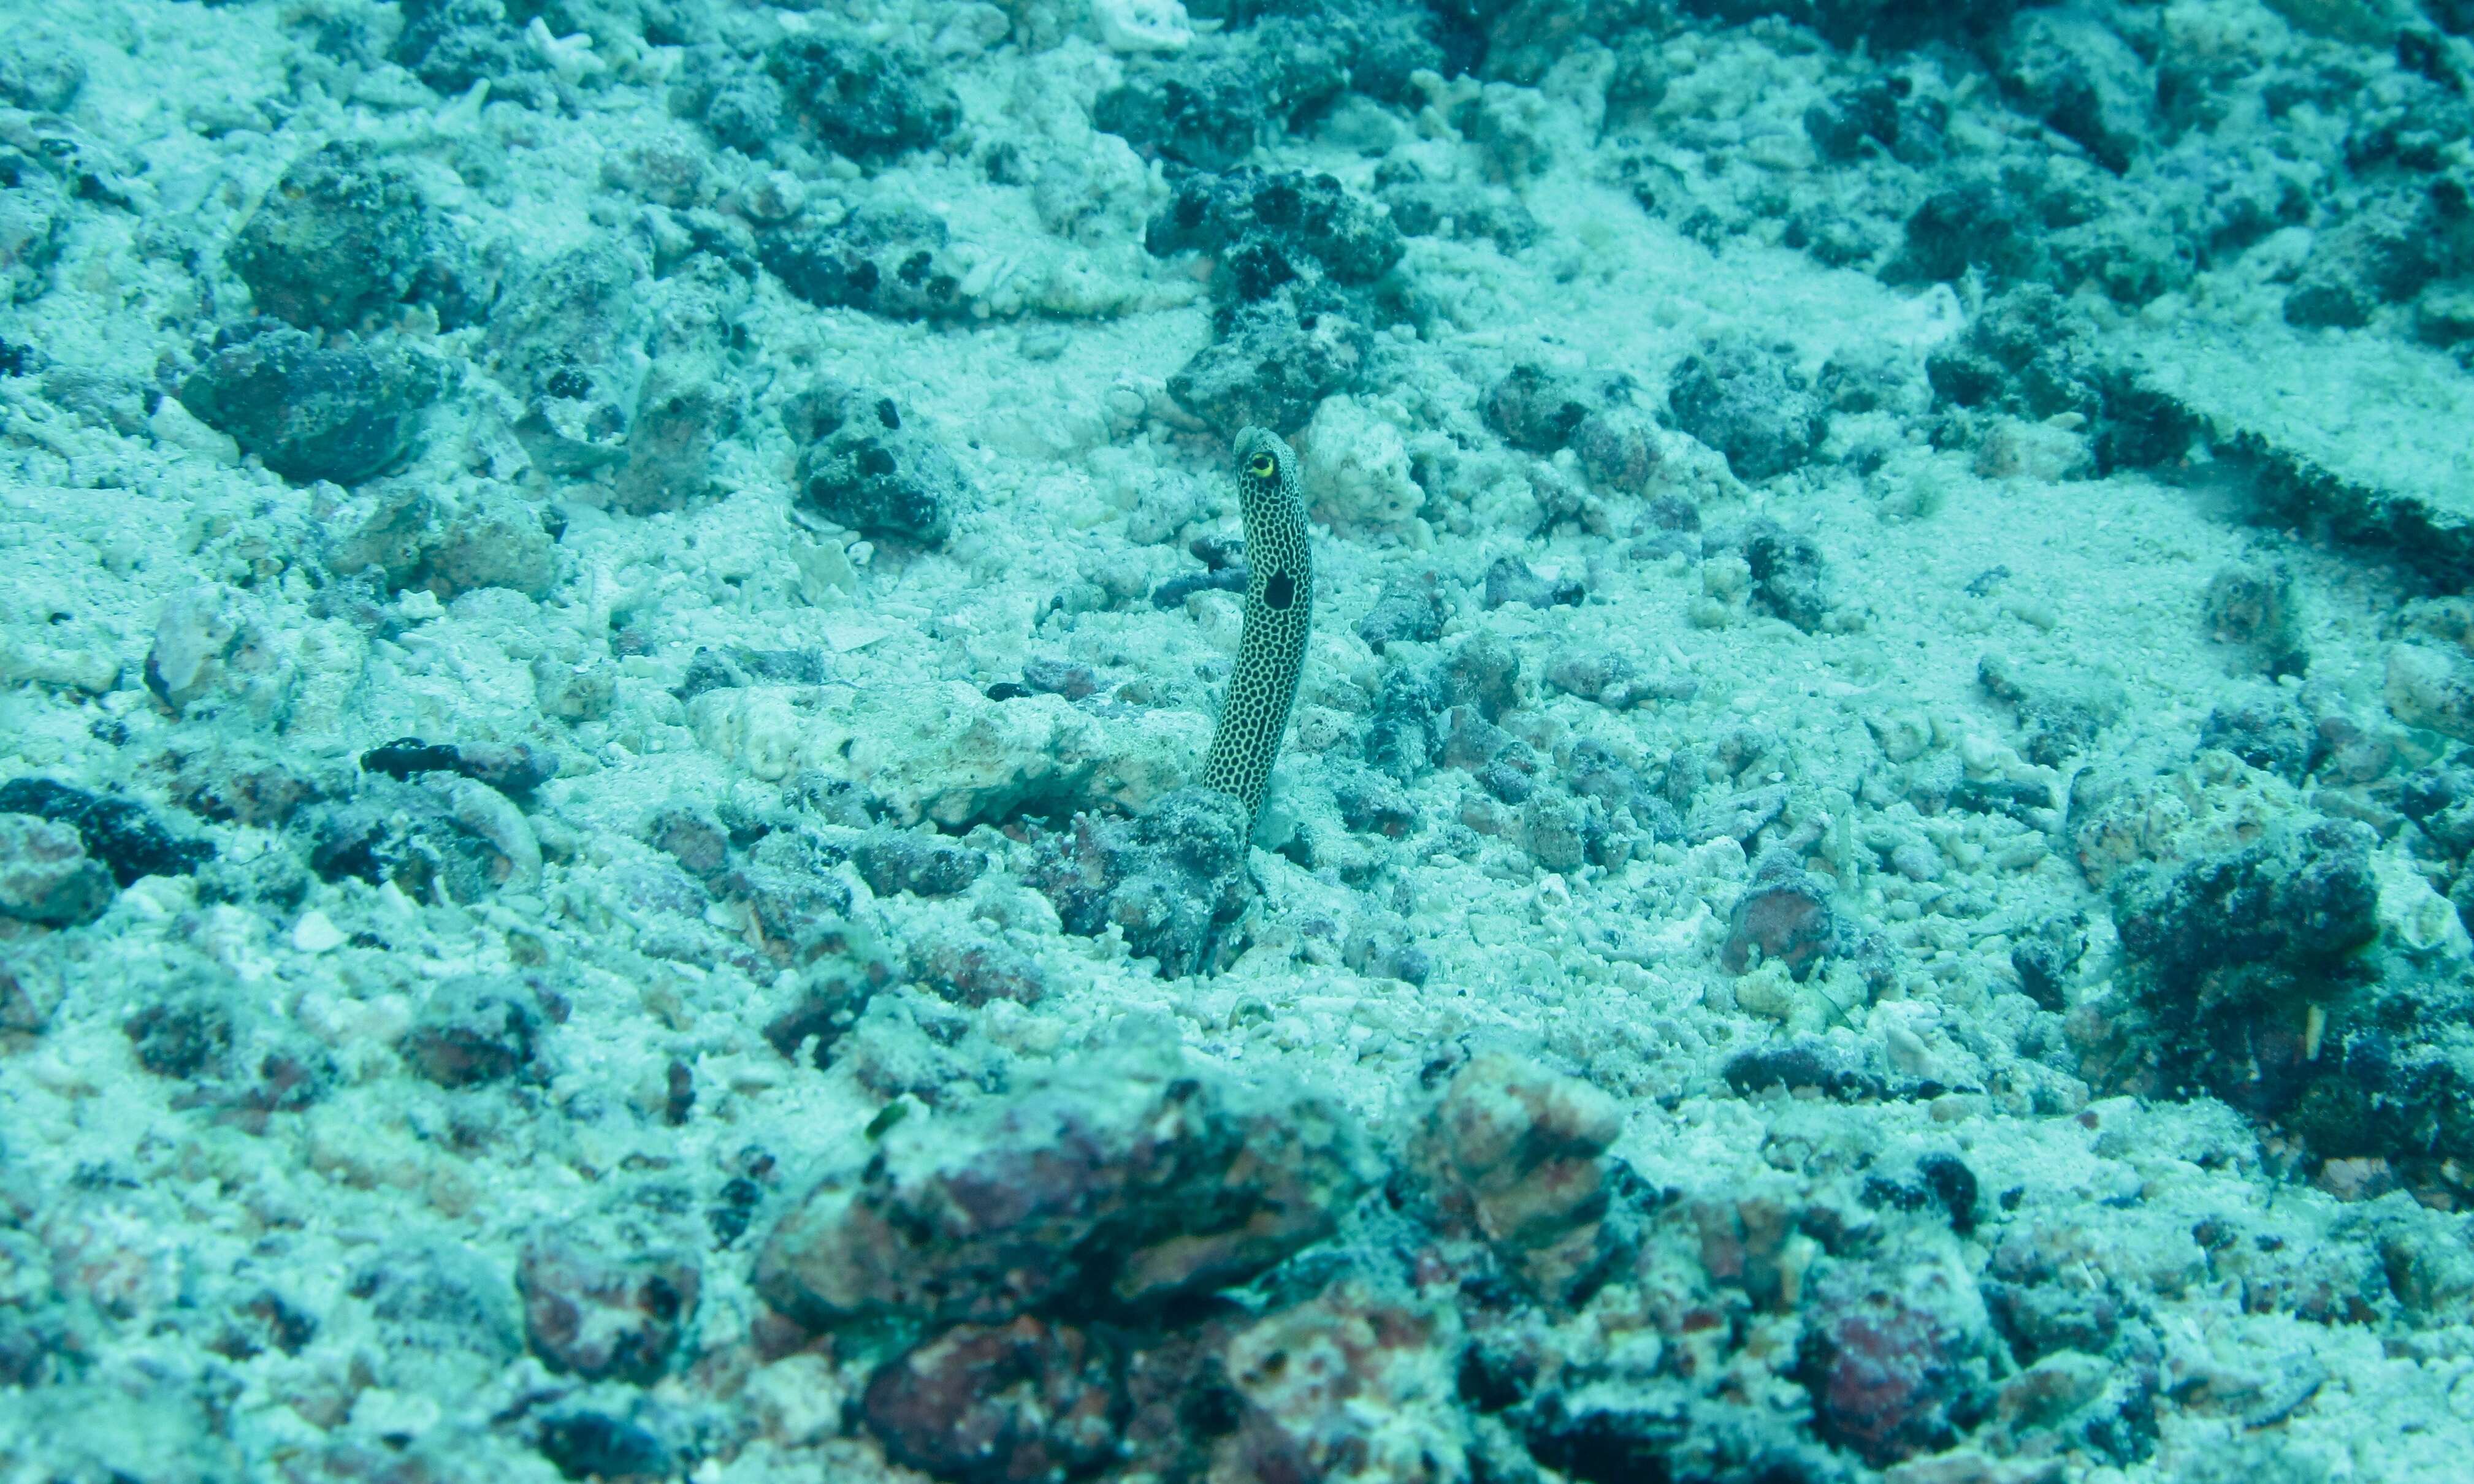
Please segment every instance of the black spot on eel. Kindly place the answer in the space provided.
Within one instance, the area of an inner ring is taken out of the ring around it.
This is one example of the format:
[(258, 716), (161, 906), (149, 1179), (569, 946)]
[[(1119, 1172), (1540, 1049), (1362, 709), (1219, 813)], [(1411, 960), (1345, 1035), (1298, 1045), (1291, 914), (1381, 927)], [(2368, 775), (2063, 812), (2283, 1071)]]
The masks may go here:
[(1306, 513), (1295, 454), (1286, 443), (1263, 427), (1249, 426), (1239, 433), (1234, 444), (1249, 575), (1239, 653), (1200, 782), (1238, 798), (1248, 808), (1250, 821), (1258, 821), (1269, 778), (1291, 715), (1301, 674), (1311, 624), (1313, 582)]

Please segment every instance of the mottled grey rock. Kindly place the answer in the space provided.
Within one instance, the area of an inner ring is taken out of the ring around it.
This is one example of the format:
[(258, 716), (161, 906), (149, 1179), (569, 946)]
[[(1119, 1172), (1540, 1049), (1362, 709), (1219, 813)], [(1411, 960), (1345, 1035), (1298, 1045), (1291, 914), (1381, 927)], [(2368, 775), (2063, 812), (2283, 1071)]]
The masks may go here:
[(402, 299), (413, 284), (429, 249), (428, 210), (410, 171), (358, 141), (335, 141), (292, 161), (238, 233), (226, 255), (232, 272), (250, 286), (258, 310), (304, 328), (345, 328), (357, 323), (364, 314)]
[(1286, 437), (1306, 425), (1323, 397), (1355, 387), (1372, 351), (1372, 333), (1361, 310), (1339, 291), (1307, 286), (1262, 300), (1226, 307), (1215, 321), (1215, 339), (1169, 378), (1167, 390), (1176, 403), (1227, 437), (1249, 424), (1265, 426)]
[(1166, 795), (1130, 822), (1079, 814), (1067, 831), (1046, 837), (1027, 879), (1054, 901), (1067, 931), (1095, 936), (1116, 926), (1134, 955), (1154, 958), (1167, 978), (1201, 971), (1209, 962), (1221, 932), (1244, 907), (1249, 824), (1244, 803), (1215, 790), (1190, 786)]
[(259, 320), (219, 337), (216, 348), (180, 389), (181, 402), (203, 421), (227, 433), (277, 473), (300, 483), (325, 479), (349, 486), (384, 471), (409, 453), (425, 410), (449, 385), (447, 369), (405, 341), (391, 335), (329, 345), (293, 326)]
[(1669, 385), (1668, 405), (1679, 428), (1724, 454), (1736, 476), (1749, 481), (1766, 479), (1800, 467), (1817, 451), (1827, 431), (1827, 412), (1794, 363), (1792, 348), (1765, 347), (1737, 337), (1710, 342), (1678, 367)]
[(875, 159), (934, 145), (960, 123), (960, 104), (947, 82), (922, 60), (902, 49), (848, 33), (806, 33), (786, 35), (765, 57), (766, 71), (781, 84), (786, 108), (825, 145), (856, 159)]
[(797, 471), (799, 499), (828, 519), (868, 535), (897, 537), (930, 546), (941, 544), (973, 491), (959, 466), (927, 429), (903, 414), (890, 396), (827, 382), (798, 396), (785, 412), (785, 423), (803, 445)]

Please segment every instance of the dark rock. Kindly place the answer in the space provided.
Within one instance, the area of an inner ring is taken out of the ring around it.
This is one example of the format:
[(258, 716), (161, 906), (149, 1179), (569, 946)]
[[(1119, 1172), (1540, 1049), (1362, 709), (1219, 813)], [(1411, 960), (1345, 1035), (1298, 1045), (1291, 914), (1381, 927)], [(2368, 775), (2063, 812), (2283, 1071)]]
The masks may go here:
[(1215, 320), (1215, 339), (1168, 379), (1167, 392), (1179, 405), (1228, 438), (1248, 424), (1262, 425), (1285, 436), (1303, 428), (1324, 396), (1350, 390), (1360, 381), (1372, 351), (1371, 330), (1362, 310), (1340, 290), (1302, 284), (1296, 289), (1260, 301), (1225, 306)]
[(433, 744), (408, 736), (360, 754), (361, 768), (403, 781), (429, 772), (444, 772), (476, 779), (511, 797), (521, 797), (557, 774), (557, 756), (530, 744)]
[(1024, 1315), (1004, 1326), (958, 1325), (882, 1368), (870, 1379), (860, 1406), (867, 1424), (895, 1461), (955, 1484), (1002, 1484), (1079, 1477), (1114, 1462), (1127, 1402), (1115, 1346), (1094, 1332)]
[(555, 91), (545, 74), (545, 63), (525, 42), (521, 27), (511, 23), (503, 0), (409, 0), (402, 6), (403, 25), (391, 55), (424, 83), (444, 94), (461, 94), (486, 78), (492, 85), (491, 98), (537, 106), (554, 99)]
[(803, 444), (797, 473), (800, 501), (837, 523), (869, 535), (897, 537), (930, 546), (941, 544), (973, 491), (958, 463), (925, 428), (903, 415), (891, 398), (827, 382), (802, 395), (785, 417)]
[(2378, 839), (2366, 826), (2351, 821), (2325, 821), (2278, 830), (2256, 844), (2194, 863), (2168, 876), (2148, 867), (2126, 873), (2117, 890), (2117, 916), (2124, 949), (2156, 967), (2167, 984), (2188, 993), (2202, 976), (2221, 968), (2284, 961), (2302, 966), (2324, 965), (2353, 952), (2378, 936), (2378, 887), (2368, 857)]
[(1769, 609), (1807, 634), (1815, 632), (1825, 625), (1831, 608), (1827, 563), (1817, 543), (1808, 536), (1784, 530), (1766, 520), (1758, 520), (1745, 532), (1744, 548), (1758, 596)]
[(536, 1447), (568, 1479), (604, 1484), (656, 1484), (677, 1477), (676, 1450), (657, 1432), (633, 1418), (595, 1408), (568, 1406), (554, 1410), (541, 1420)]
[(177, 1080), (191, 1080), (218, 1073), (232, 1052), (238, 1035), (230, 1007), (224, 997), (202, 992), (191, 992), (141, 1008), (123, 1025), (139, 1065), (155, 1075)]
[(792, 1209), (767, 1241), (756, 1266), (757, 1290), (773, 1306), (812, 1328), (893, 1317), (990, 1326), (1034, 1310), (1062, 1315), (1197, 1297), (1247, 1280), (1327, 1233), (1364, 1184), (1351, 1125), (1318, 1098), (1266, 1094), (1184, 1068), (1171, 1051), (1086, 1058), (1064, 1066), (1053, 1080), (964, 1114), (895, 1124), (864, 1169), (830, 1178)]
[(1244, 803), (1217, 791), (1193, 786), (1167, 794), (1131, 822), (1078, 815), (1067, 832), (1046, 837), (1027, 879), (1055, 903), (1066, 931), (1093, 937), (1116, 925), (1135, 956), (1155, 958), (1165, 978), (1199, 972), (1208, 965), (1221, 930), (1236, 918), (1244, 903), (1249, 824)]
[(1534, 362), (1517, 363), (1489, 393), (1483, 408), (1487, 423), (1516, 448), (1547, 456), (1564, 447), (1588, 419), (1604, 409), (1605, 399), (1583, 385), (1579, 377), (1557, 372)]
[(518, 980), (487, 976), (467, 976), (443, 982), (431, 991), (411, 1027), (397, 1047), (416, 1074), (444, 1088), (458, 1089), (542, 1075), (537, 1057), (546, 1017), (538, 994)]
[(526, 1338), (532, 1351), (554, 1370), (589, 1380), (617, 1379), (649, 1387), (661, 1377), (684, 1332), (691, 1326), (700, 1283), (699, 1270), (686, 1257), (638, 1254), (616, 1258), (554, 1234), (528, 1241), (518, 1263), (517, 1284), (523, 1303)]
[(1353, 286), (1370, 283), (1394, 267), (1404, 251), (1399, 233), (1380, 211), (1329, 176), (1241, 168), (1218, 175), (1196, 172), (1178, 179), (1169, 205), (1148, 225), (1145, 246), (1158, 257), (1194, 250), (1215, 260), (1213, 286), (1222, 297), (1247, 302), (1269, 298), (1287, 284), (1323, 280)]
[(1428, 569), (1413, 576), (1387, 581), (1375, 602), (1355, 627), (1359, 637), (1379, 655), (1386, 644), (1397, 640), (1428, 644), (1440, 638), (1453, 608), (1441, 590), (1438, 574)]
[(31, 815), (74, 828), (87, 856), (101, 863), (119, 886), (129, 886), (145, 875), (188, 875), (215, 855), (213, 847), (206, 841), (179, 839), (165, 829), (147, 807), (136, 801), (95, 794), (39, 777), (22, 777), (0, 785), (0, 814)]
[(1334, 784), (1334, 800), (1344, 824), (1353, 831), (1380, 834), (1391, 839), (1401, 839), (1416, 829), (1417, 809), (1405, 791), (1385, 774), (1352, 770)]
[(198, 419), (232, 437), (275, 472), (299, 483), (325, 479), (349, 486), (384, 471), (410, 452), (424, 412), (446, 390), (447, 374), (441, 365), (394, 335), (327, 346), (302, 330), (272, 321), (256, 321), (219, 337), (217, 347), (181, 388), (180, 400)]
[(766, 56), (765, 70), (780, 84), (788, 111), (825, 145), (859, 161), (880, 159), (940, 143), (960, 123), (961, 109), (953, 89), (931, 65), (905, 50), (873, 42), (858, 35), (807, 32), (785, 36)]
[(763, 71), (742, 71), (721, 80), (706, 93), (701, 119), (718, 143), (751, 156), (760, 156), (780, 132), (790, 107), (781, 84)]
[(1824, 957), (1843, 950), (1845, 934), (1820, 884), (1784, 855), (1770, 855), (1759, 863), (1730, 915), (1730, 931), (1721, 950), (1721, 961), (1731, 972), (1743, 973), (1756, 961), (1784, 961), (1796, 980), (1805, 979)]
[(945, 253), (950, 232), (943, 220), (914, 207), (863, 205), (832, 225), (805, 219), (789, 223), (759, 239), (759, 259), (795, 297), (821, 307), (847, 307), (900, 321), (942, 321), (969, 315), (972, 303), (960, 295), (960, 276)]
[(2214, 706), (2199, 730), (2199, 747), (2228, 750), (2246, 763), (2298, 783), (2316, 761), (2319, 739), (2316, 725), (2292, 696), (2281, 690), (2261, 689)]
[(1586, 589), (1577, 578), (1562, 577), (1550, 581), (1516, 558), (1504, 555), (1489, 565), (1483, 580), (1483, 606), (1490, 610), (1514, 602), (1539, 609), (1560, 606), (1579, 606), (1586, 598)]
[(872, 891), (882, 898), (907, 892), (921, 897), (948, 897), (967, 889), (986, 867), (984, 853), (934, 834), (884, 830), (862, 842), (852, 851), (852, 861)]
[(1749, 481), (1766, 479), (1800, 467), (1817, 451), (1828, 430), (1827, 412), (1793, 361), (1791, 347), (1768, 347), (1739, 338), (1712, 341), (1678, 366), (1670, 384), (1668, 403), (1678, 428), (1724, 454), (1736, 476)]
[(1402, 782), (1414, 781), (1432, 768), (1440, 743), (1436, 722), (1446, 704), (1431, 672), (1395, 664), (1385, 670), (1366, 732), (1366, 761)]
[(307, 330), (352, 327), (365, 314), (406, 298), (430, 250), (429, 212), (411, 172), (361, 142), (338, 140), (293, 161), (239, 232), (226, 255), (232, 272), (249, 285), (258, 309)]
[(116, 893), (112, 876), (102, 864), (87, 855), (79, 833), (70, 826), (21, 813), (0, 813), (0, 916), (53, 926), (74, 925), (93, 921), (109, 906)]

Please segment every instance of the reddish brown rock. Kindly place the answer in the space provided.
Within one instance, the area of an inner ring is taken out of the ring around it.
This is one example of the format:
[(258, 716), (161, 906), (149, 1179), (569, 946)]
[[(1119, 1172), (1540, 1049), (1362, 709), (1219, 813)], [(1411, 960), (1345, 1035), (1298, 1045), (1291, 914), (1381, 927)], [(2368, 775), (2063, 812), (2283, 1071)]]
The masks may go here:
[(1027, 1316), (999, 1327), (965, 1325), (950, 1328), (879, 1370), (866, 1387), (861, 1409), (867, 1424), (896, 1461), (955, 1484), (1044, 1484), (1092, 1473), (1114, 1459), (1126, 1410), (1120, 1360), (1113, 1347), (1089, 1331)]
[(1879, 1468), (1923, 1452), (1940, 1451), (1957, 1442), (1979, 1382), (1966, 1362), (1974, 1347), (1966, 1308), (1981, 1313), (1981, 1302), (1968, 1294), (1917, 1294), (1869, 1282), (1860, 1267), (1836, 1275), (1808, 1310), (1798, 1370), (1814, 1401), (1814, 1429), (1826, 1442), (1854, 1450)]
[(613, 1378), (645, 1386), (660, 1378), (693, 1314), (700, 1285), (700, 1273), (691, 1258), (667, 1255), (613, 1259), (559, 1235), (547, 1235), (526, 1245), (516, 1275), (523, 1302), (527, 1341), (532, 1351), (553, 1369), (593, 1380)]
[(1046, 995), (1045, 974), (1036, 959), (1000, 941), (986, 937), (955, 935), (938, 938), (919, 946), (910, 957), (911, 974), (921, 985), (943, 999), (977, 1009), (998, 998), (1031, 1005)]
[(1243, 1087), (1186, 1071), (1171, 1051), (1095, 1056), (1015, 1096), (954, 1116), (910, 1119), (888, 1132), (866, 1167), (826, 1180), (785, 1217), (761, 1252), (755, 1281), (766, 1302), (815, 1328), (873, 1316), (901, 1316), (939, 1323), (994, 1323), (1032, 1309), (1156, 1303), (1242, 1281), (1325, 1234), (1368, 1179), (1354, 1127), (1326, 1102), (1284, 1089)]
[(1540, 1291), (1559, 1295), (1598, 1255), (1601, 1225), (1609, 1207), (1604, 1153), (1622, 1130), (1622, 1112), (1615, 1100), (1590, 1085), (1499, 1052), (1475, 1056), (1458, 1074), (1430, 1113), (1413, 1150), (1413, 1161), (1426, 1176), (1444, 1224), (1492, 1244), (1498, 1255)]
[(1466, 1426), (1457, 1407), (1447, 1350), (1437, 1345), (1433, 1319), (1345, 1281), (1306, 1303), (1265, 1318), (1232, 1336), (1222, 1356), (1221, 1370), (1241, 1404), (1233, 1426), (1215, 1448), (1210, 1478), (1234, 1481), (1435, 1480), (1465, 1476), (1461, 1452)]
[(1831, 948), (1836, 934), (1832, 914), (1819, 885), (1803, 871), (1779, 858), (1764, 861), (1732, 911), (1729, 935), (1722, 947), (1722, 962), (1731, 972), (1742, 972), (1758, 962), (1783, 961), (1800, 981)]

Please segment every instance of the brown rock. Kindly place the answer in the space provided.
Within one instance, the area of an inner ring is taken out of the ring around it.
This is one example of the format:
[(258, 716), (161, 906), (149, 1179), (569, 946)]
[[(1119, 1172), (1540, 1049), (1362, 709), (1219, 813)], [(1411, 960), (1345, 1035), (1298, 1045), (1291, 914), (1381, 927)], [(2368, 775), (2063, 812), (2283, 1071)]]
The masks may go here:
[(1027, 1316), (999, 1327), (961, 1325), (945, 1331), (876, 1372), (863, 1394), (862, 1411), (867, 1424), (896, 1461), (955, 1484), (1041, 1484), (1093, 1473), (1113, 1460), (1126, 1410), (1120, 1361), (1112, 1346), (1089, 1331)]
[(553, 1368), (591, 1380), (614, 1378), (647, 1386), (660, 1377), (692, 1316), (700, 1286), (700, 1273), (691, 1258), (680, 1256), (646, 1256), (616, 1260), (554, 1233), (527, 1244), (516, 1274), (524, 1304), (525, 1332), (530, 1349)]

